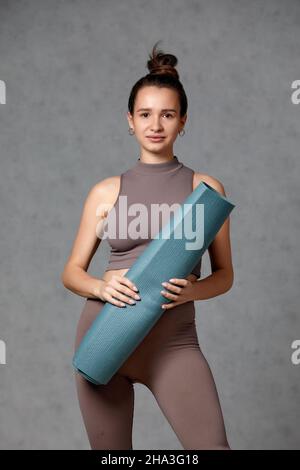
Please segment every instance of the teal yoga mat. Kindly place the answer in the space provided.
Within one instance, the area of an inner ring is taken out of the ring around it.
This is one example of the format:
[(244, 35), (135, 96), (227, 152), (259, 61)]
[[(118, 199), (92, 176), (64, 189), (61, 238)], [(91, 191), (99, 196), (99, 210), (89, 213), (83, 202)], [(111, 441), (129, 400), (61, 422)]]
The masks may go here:
[[(162, 315), (167, 312), (161, 308), (161, 304), (170, 302), (159, 292), (163, 289), (161, 282), (166, 281), (171, 278), (184, 278), (191, 272), (213, 240), (221, 227), (235, 206), (228, 199), (206, 183), (202, 181), (180, 206), (176, 212), (172, 213), (168, 221), (151, 241), (124, 276), (131, 280), (138, 288), (141, 299), (133, 305), (126, 304), (126, 308), (116, 306), (107, 301), (84, 336), (75, 353), (72, 363), (75, 369), (88, 380), (95, 384), (107, 384), (112, 377), (126, 360), (133, 352)], [(196, 232), (196, 236), (192, 234), (192, 230)]]

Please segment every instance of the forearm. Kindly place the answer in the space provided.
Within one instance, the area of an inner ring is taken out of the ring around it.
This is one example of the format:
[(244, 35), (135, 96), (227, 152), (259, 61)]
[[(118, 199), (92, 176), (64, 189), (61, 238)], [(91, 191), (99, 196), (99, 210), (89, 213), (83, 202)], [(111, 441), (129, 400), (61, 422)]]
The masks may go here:
[(198, 280), (193, 283), (194, 287), (194, 291), (193, 300), (204, 300), (212, 298), (222, 294), (228, 291), (231, 287), (233, 283), (233, 275), (228, 273), (228, 271), (224, 269), (220, 269), (215, 271), (207, 277), (203, 279)]
[(74, 293), (78, 295), (83, 297), (90, 298), (101, 299), (100, 294), (100, 288), (107, 282), (102, 279), (95, 278), (91, 276), (85, 271), (80, 266), (66, 266), (63, 273), (61, 277), (62, 282), (65, 287)]

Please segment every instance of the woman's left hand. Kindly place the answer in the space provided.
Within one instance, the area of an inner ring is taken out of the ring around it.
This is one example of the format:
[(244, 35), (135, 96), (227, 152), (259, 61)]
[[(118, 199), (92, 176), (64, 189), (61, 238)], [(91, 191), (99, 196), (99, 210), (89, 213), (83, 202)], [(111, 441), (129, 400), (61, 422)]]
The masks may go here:
[(163, 288), (168, 290), (162, 290), (160, 293), (168, 299), (173, 301), (173, 302), (162, 304), (162, 308), (165, 310), (172, 308), (180, 304), (193, 300), (194, 283), (189, 280), (185, 279), (172, 278), (167, 282), (162, 283)]

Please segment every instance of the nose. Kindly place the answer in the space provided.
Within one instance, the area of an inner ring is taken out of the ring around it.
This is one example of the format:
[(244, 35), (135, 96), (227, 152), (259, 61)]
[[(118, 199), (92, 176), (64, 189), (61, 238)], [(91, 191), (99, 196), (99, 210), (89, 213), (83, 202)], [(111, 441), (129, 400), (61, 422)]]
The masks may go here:
[(153, 118), (152, 124), (151, 127), (151, 131), (153, 132), (157, 132), (158, 130), (162, 130), (161, 121), (160, 123), (160, 119), (158, 116), (157, 118)]

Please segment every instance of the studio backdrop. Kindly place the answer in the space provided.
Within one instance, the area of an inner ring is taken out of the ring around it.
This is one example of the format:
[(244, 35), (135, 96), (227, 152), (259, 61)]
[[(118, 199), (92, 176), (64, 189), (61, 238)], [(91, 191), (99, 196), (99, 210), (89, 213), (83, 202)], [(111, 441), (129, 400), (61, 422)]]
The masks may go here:
[[(128, 134), (127, 101), (132, 85), (146, 72), (145, 59), (156, 41), (161, 40), (160, 47), (178, 57), (178, 68), (189, 102), (184, 136), (176, 139), (175, 148), (179, 160), (196, 171), (213, 176), (223, 183), (228, 199), (237, 205), (231, 215), (231, 242), (235, 283), (227, 293), (208, 300), (195, 302), (197, 331), (202, 350), (210, 364), (219, 393), (229, 441), (234, 449), (296, 449), (300, 446), (299, 410), (300, 376), (299, 265), (299, 178), (300, 71), (299, 67), (300, 3), (296, 0), (237, 1), (223, 0), (129, 2), (20, 0), (0, 2), (0, 233), (1, 276), (0, 289), (0, 449), (90, 449), (77, 401), (72, 363), (75, 329), (86, 299), (65, 289), (61, 281), (61, 275), (72, 245), (87, 193), (98, 181), (124, 172), (134, 164), (139, 156), (137, 142)], [(135, 387), (135, 407), (133, 437), (134, 449), (181, 449), (180, 443), (149, 390), (138, 383)], [(92, 275), (101, 278), (108, 260), (108, 245), (104, 239), (87, 271)], [(202, 258), (201, 279), (211, 274), (208, 252)]]

